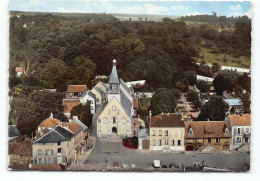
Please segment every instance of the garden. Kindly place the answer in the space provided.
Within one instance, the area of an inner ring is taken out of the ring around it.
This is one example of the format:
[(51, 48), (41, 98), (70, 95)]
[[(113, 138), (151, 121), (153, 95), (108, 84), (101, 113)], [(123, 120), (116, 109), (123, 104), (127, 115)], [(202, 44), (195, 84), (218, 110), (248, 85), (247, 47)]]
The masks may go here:
[(137, 149), (138, 147), (138, 138), (136, 137), (126, 137), (128, 138), (123, 138), (123, 139), (122, 143), (125, 148), (132, 149)]

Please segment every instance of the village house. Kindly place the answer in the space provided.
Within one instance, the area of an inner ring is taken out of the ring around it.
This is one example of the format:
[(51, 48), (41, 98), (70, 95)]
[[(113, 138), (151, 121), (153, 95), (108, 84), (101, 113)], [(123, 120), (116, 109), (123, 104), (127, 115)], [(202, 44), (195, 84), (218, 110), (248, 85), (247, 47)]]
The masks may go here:
[(93, 87), (91, 91), (95, 96), (96, 98), (96, 104), (100, 105), (105, 98), (106, 93), (107, 89), (107, 88), (106, 84), (100, 81), (100, 82)]
[(38, 138), (52, 129), (58, 125), (61, 121), (57, 119), (53, 118), (53, 114), (51, 113), (49, 118), (46, 119), (41, 122), (38, 126), (36, 132), (36, 138)]
[(139, 129), (138, 132), (138, 149), (141, 150), (149, 150), (150, 146), (150, 138), (148, 133), (149, 133), (148, 129)]
[(116, 67), (116, 60), (113, 60), (113, 66), (111, 74), (108, 82), (107, 99), (103, 109), (98, 118), (97, 123), (97, 138), (106, 137), (131, 137), (131, 120), (133, 112), (133, 100), (130, 94), (130, 90), (125, 84), (122, 79), (119, 80)]
[(94, 94), (90, 91), (85, 91), (87, 92), (83, 93), (80, 99), (80, 103), (85, 104), (88, 102), (90, 103), (90, 108), (91, 114), (95, 114), (96, 108), (96, 98), (95, 94)]
[(87, 90), (87, 86), (85, 85), (69, 85), (67, 86), (66, 97), (68, 99), (79, 99), (83, 93), (85, 93)]
[(33, 163), (36, 164), (67, 164), (68, 162), (72, 162), (74, 159), (74, 149), (73, 145), (72, 138), (74, 134), (65, 128), (62, 127), (58, 125), (56, 127), (40, 137), (36, 140), (34, 141), (32, 145), (33, 149)]
[(23, 68), (21, 67), (17, 67), (15, 68), (16, 76), (19, 77), (23, 74)]
[(32, 140), (24, 136), (20, 136), (8, 141), (8, 165), (24, 165), (28, 166), (32, 161)]
[(163, 150), (180, 151), (184, 151), (184, 133), (185, 135), (184, 123), (181, 119), (181, 114), (171, 113), (162, 113), (162, 114), (155, 116), (151, 116), (149, 125), (150, 145), (150, 150)]
[(139, 118), (132, 118), (131, 124), (132, 123), (131, 129), (132, 133), (132, 136), (138, 136), (138, 133), (139, 129), (143, 129), (145, 128), (145, 124), (143, 120)]
[(198, 150), (199, 148), (203, 146), (208, 145), (212, 146), (221, 151), (224, 150), (229, 150), (230, 140), (231, 137), (229, 125), (227, 121), (191, 121), (189, 122), (185, 122), (185, 143), (186, 151)]
[(233, 149), (242, 150), (250, 150), (250, 146), (251, 128), (251, 115), (249, 114), (243, 114), (239, 115), (229, 115), (228, 117), (228, 121), (230, 125), (232, 131), (231, 132), (232, 140), (230, 146), (230, 150), (235, 150)]

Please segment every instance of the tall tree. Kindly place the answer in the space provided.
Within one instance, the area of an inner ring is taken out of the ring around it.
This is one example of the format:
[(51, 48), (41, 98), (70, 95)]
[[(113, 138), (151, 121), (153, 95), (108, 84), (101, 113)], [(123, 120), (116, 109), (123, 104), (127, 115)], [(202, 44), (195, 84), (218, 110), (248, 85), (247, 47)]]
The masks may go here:
[(92, 121), (93, 115), (91, 113), (90, 108), (90, 104), (88, 101), (85, 105), (81, 104), (78, 105), (72, 108), (71, 113), (72, 116), (78, 116), (79, 120), (89, 128), (92, 127)]
[(228, 112), (229, 106), (226, 102), (225, 102), (221, 96), (212, 96), (208, 102), (204, 105), (202, 107), (201, 112), (196, 120), (200, 121), (204, 121), (209, 119), (211, 121), (223, 121), (225, 117), (227, 110)]
[(163, 112), (166, 113), (174, 113), (177, 105), (177, 101), (176, 100), (169, 90), (164, 88), (162, 88), (157, 90), (151, 100), (150, 105), (150, 109), (153, 115), (157, 115)]

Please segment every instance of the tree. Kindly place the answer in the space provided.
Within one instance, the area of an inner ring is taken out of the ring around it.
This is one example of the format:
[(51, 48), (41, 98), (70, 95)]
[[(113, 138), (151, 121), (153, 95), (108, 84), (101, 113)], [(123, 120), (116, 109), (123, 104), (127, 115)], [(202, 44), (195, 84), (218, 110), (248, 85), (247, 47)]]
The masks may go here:
[(231, 91), (233, 88), (233, 86), (230, 80), (231, 79), (226, 78), (221, 75), (218, 75), (213, 81), (213, 85), (217, 94), (220, 95), (222, 95), (224, 91), (229, 90), (227, 91)]
[(165, 88), (161, 88), (157, 90), (151, 100), (150, 105), (150, 109), (153, 115), (157, 115), (163, 113), (161, 112), (168, 113), (174, 113), (177, 105), (177, 101), (176, 100), (169, 90)]
[(249, 74), (245, 73), (244, 74), (239, 76), (236, 81), (238, 85), (241, 85), (243, 89), (247, 90), (245, 91), (250, 91), (251, 89), (251, 78), (247, 75)]
[(190, 102), (198, 101), (199, 99), (198, 93), (197, 92), (193, 90), (189, 90), (187, 93), (187, 100)]
[(224, 120), (227, 110), (228, 112), (229, 106), (229, 105), (225, 102), (221, 96), (212, 96), (209, 101), (202, 106), (201, 112), (196, 120), (201, 121), (207, 120), (208, 119), (212, 121), (220, 121)]
[(23, 74), (21, 75), (25, 77), (29, 76), (32, 76), (36, 71), (36, 62), (35, 62), (30, 58), (26, 58), (25, 60), (20, 63), (20, 67), (24, 68), (23, 69)]
[(246, 113), (250, 114), (251, 112), (251, 107), (250, 109), (251, 104), (251, 100), (250, 97), (251, 97), (249, 93), (244, 93), (240, 95), (240, 97), (243, 107), (243, 113), (245, 113), (246, 115)]
[(217, 73), (220, 69), (221, 68), (219, 64), (214, 62), (215, 63), (213, 63), (211, 68), (214, 73)]
[(93, 115), (91, 113), (90, 108), (90, 104), (88, 101), (85, 105), (81, 104), (78, 105), (72, 108), (71, 112), (71, 116), (78, 116), (79, 120), (89, 128), (92, 127), (92, 121)]
[(51, 59), (48, 63), (46, 67), (44, 69), (41, 74), (40, 81), (41, 86), (45, 88), (56, 89), (54, 88), (62, 89), (64, 86), (64, 81), (67, 69), (65, 63), (56, 59)]
[(179, 100), (181, 96), (181, 94), (180, 90), (176, 89), (172, 88), (174, 89), (171, 89), (170, 91), (176, 100)]
[(209, 85), (206, 81), (200, 80), (198, 81), (197, 82), (196, 86), (201, 92), (202, 93), (209, 92), (210, 88), (210, 83)]

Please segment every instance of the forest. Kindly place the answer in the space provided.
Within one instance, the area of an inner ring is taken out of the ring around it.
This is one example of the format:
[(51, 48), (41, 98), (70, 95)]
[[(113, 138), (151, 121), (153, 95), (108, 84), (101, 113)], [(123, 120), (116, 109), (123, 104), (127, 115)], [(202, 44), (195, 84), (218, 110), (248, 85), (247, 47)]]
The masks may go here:
[[(251, 20), (246, 16), (233, 19), (227, 18), (226, 25), (232, 27), (227, 30), (219, 31), (212, 27), (210, 18), (203, 24), (186, 24), (186, 20), (197, 21), (186, 17), (175, 20), (164, 18), (161, 22), (145, 21), (121, 21), (109, 14), (49, 14), (31, 13), (26, 15), (16, 16), (11, 13), (10, 20), (10, 33), (9, 42), (10, 48), (9, 71), (9, 94), (11, 98), (9, 117), (9, 124), (16, 124), (23, 134), (32, 134), (38, 123), (45, 119), (52, 113), (58, 118), (62, 120), (66, 119), (62, 113), (63, 109), (61, 102), (68, 84), (86, 84), (89, 90), (95, 83), (95, 75), (109, 75), (112, 67), (112, 60), (116, 58), (119, 77), (125, 81), (146, 80), (146, 84), (142, 86), (136, 86), (134, 91), (157, 91), (156, 95), (160, 101), (162, 93), (171, 106), (176, 108), (176, 101), (180, 96), (180, 92), (187, 92), (189, 85), (196, 85), (203, 92), (209, 91), (209, 85), (205, 82), (197, 82), (196, 75), (214, 77), (218, 72), (218, 78), (213, 82), (221, 95), (222, 91), (233, 92), (239, 97), (244, 89), (249, 93), (244, 99), (250, 112), (250, 82), (251, 78), (247, 75), (242, 75), (235, 72), (220, 72), (219, 60), (215, 60), (212, 67), (206, 66), (207, 58), (201, 52), (206, 50), (214, 55), (223, 54), (237, 58), (246, 57), (247, 65), (250, 65), (251, 47)], [(23, 73), (21, 77), (16, 77), (15, 67), (23, 67)], [(35, 91), (43, 89), (57, 89), (57, 93)], [(147, 114), (147, 108), (138, 110), (139, 113)], [(193, 99), (191, 92), (189, 98), (198, 104), (197, 98)], [(224, 62), (228, 64), (232, 60), (225, 58)], [(31, 128), (23, 131), (24, 124)], [(200, 59), (200, 65), (195, 63)], [(211, 18), (216, 18), (213, 14)], [(155, 100), (155, 104), (159, 103)]]

